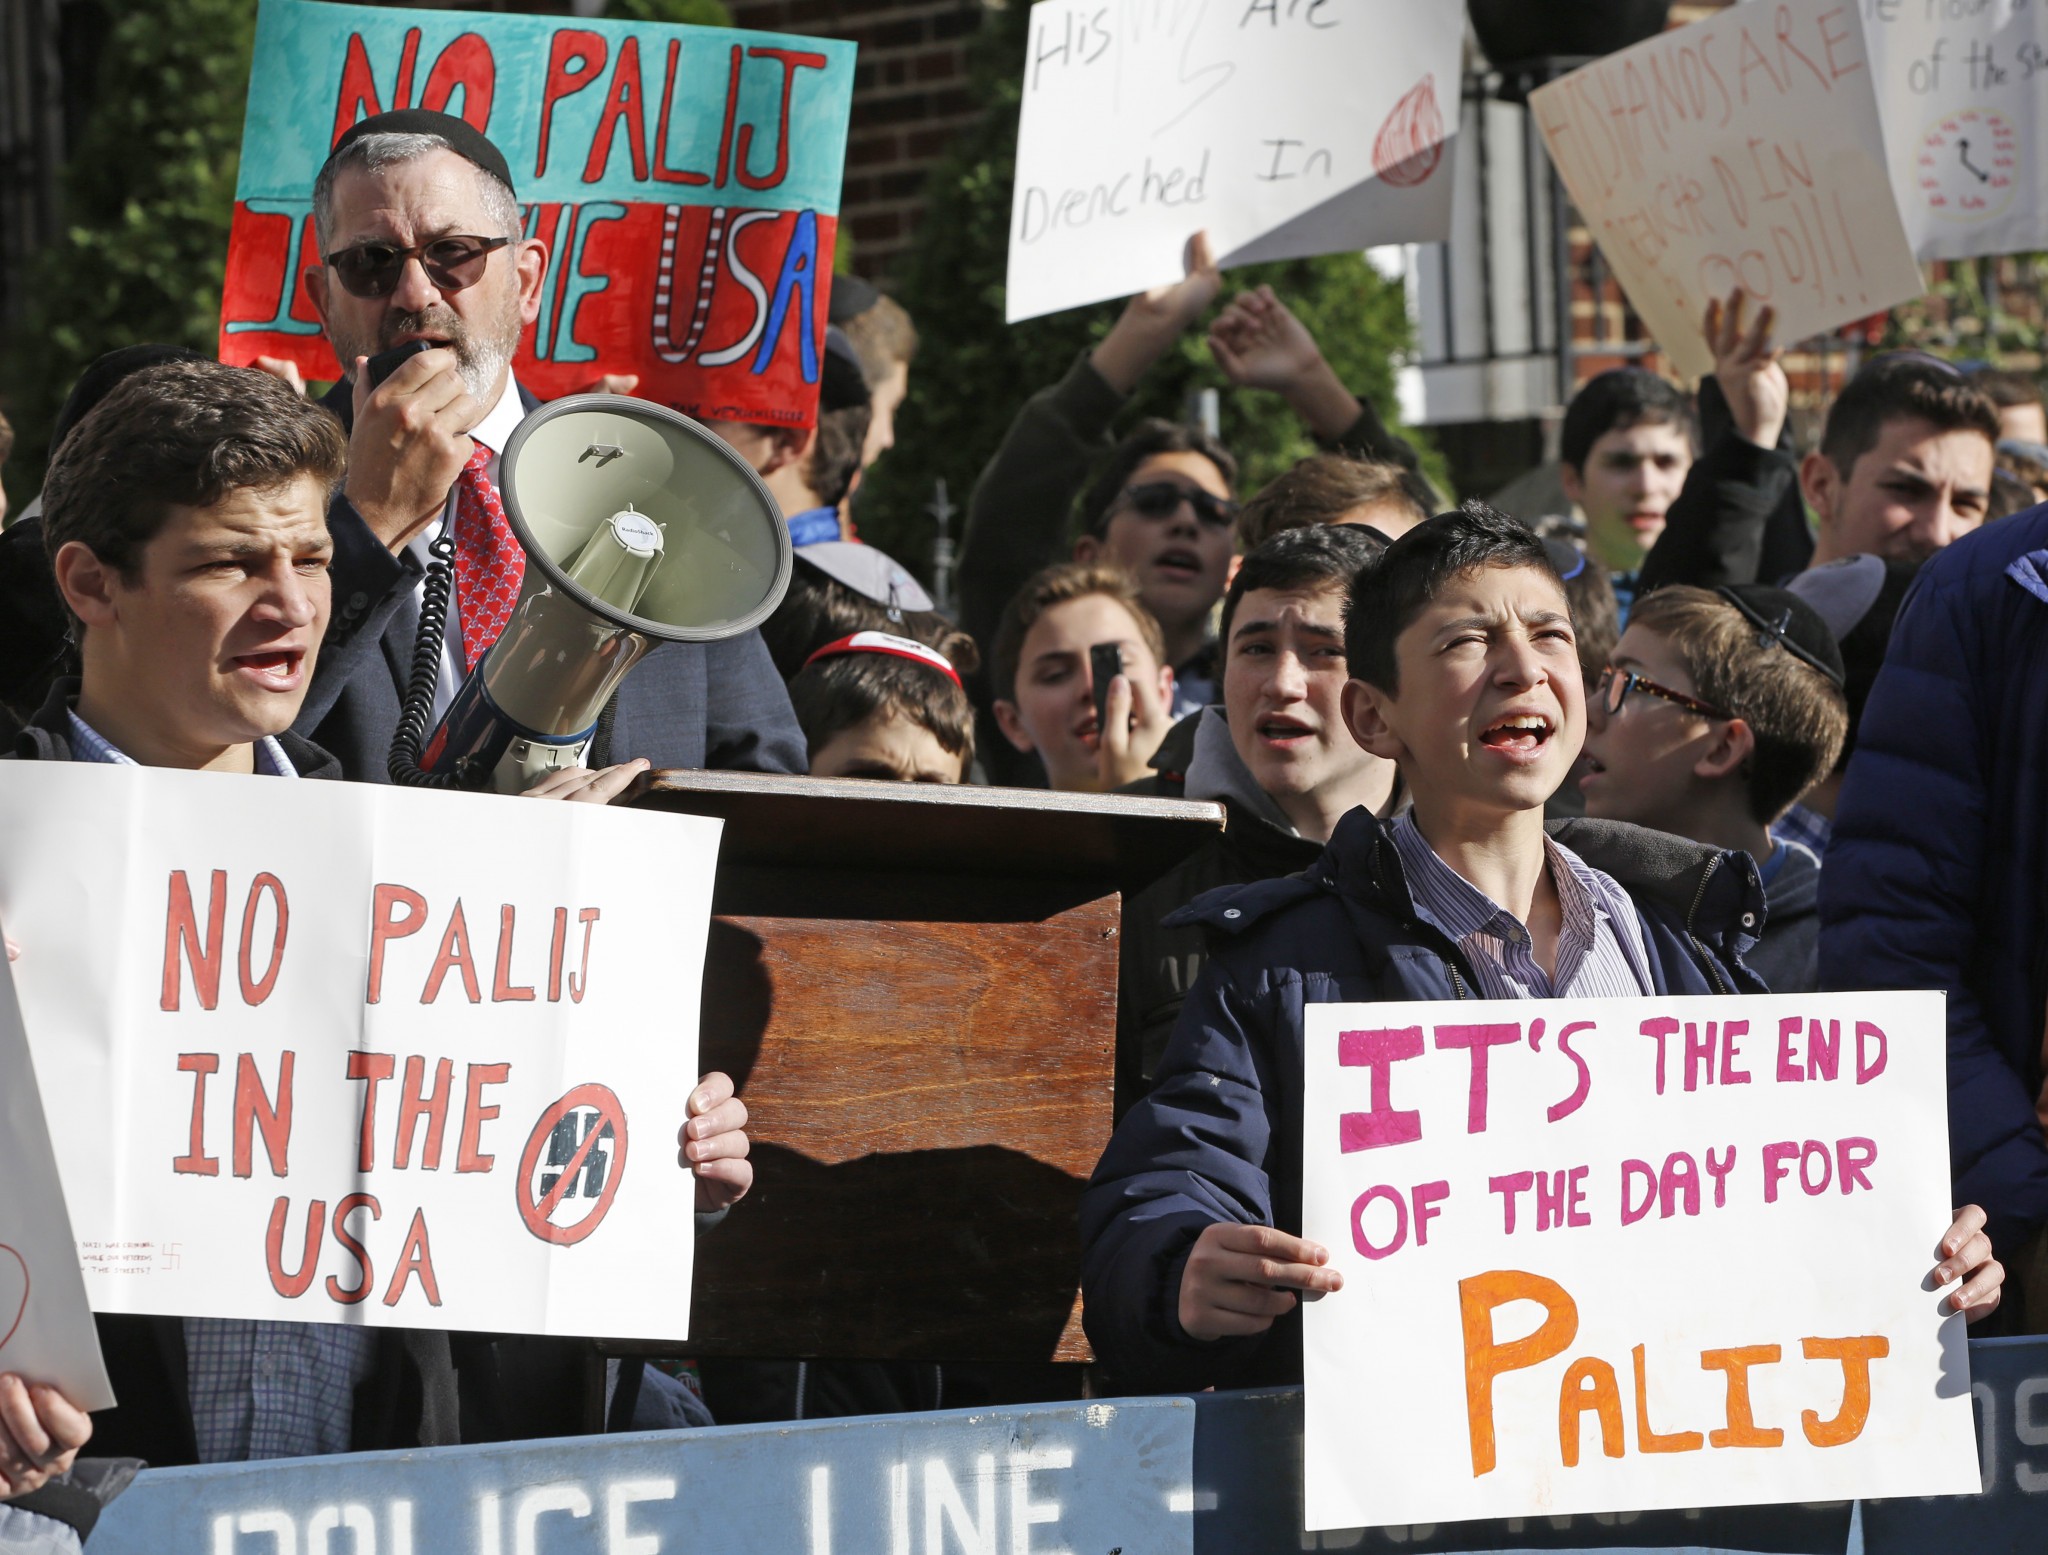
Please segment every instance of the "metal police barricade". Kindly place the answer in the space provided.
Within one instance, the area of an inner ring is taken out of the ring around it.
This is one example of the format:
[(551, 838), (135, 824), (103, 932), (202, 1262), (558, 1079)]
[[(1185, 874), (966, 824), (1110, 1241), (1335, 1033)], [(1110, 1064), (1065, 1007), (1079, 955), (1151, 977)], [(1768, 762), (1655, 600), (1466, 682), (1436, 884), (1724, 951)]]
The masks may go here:
[[(1831, 1555), (1851, 1549), (1849, 1505), (1773, 1506), (1537, 1518), (1304, 1534), (1301, 1530), (1301, 1393), (1287, 1389), (847, 1419), (145, 1471), (104, 1515), (87, 1543), (88, 1555), (343, 1555), (748, 1555), (769, 1550), (808, 1555), (1215, 1555), (1317, 1550), (1715, 1549)], [(1864, 1555), (1961, 1548), (1979, 1555), (2040, 1550), (2048, 1523), (2048, 1338), (1973, 1342), (1972, 1362), (1986, 1490), (1982, 1496), (1865, 1504), (1861, 1511)]]

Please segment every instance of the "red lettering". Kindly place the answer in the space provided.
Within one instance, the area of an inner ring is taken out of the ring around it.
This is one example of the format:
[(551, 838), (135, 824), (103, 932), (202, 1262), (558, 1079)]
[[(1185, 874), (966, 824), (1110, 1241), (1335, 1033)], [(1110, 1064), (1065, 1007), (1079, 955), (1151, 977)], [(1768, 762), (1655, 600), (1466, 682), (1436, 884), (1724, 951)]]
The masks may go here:
[(584, 927), (580, 974), (571, 974), (569, 981), (569, 991), (572, 1002), (581, 1003), (587, 990), (587, 978), (593, 929), (601, 914), (601, 909), (590, 907), (579, 910), (578, 920)]
[(728, 86), (714, 181), (715, 187), (723, 188), (729, 180), (730, 161), (740, 90), (744, 54), (741, 45), (733, 45), (730, 51)]
[(266, 1255), (269, 1277), (274, 1288), (280, 1295), (294, 1299), (303, 1295), (310, 1288), (317, 1273), (317, 1257), (325, 1221), (326, 1203), (320, 1200), (313, 1201), (309, 1209), (301, 1265), (295, 1273), (286, 1274), (282, 1266), (282, 1250), (290, 1200), (280, 1195), (274, 1203), (266, 1234)]
[(194, 1175), (219, 1175), (219, 1161), (204, 1152), (204, 1114), (206, 1077), (218, 1071), (219, 1060), (217, 1055), (209, 1053), (186, 1053), (178, 1056), (177, 1070), (194, 1075), (189, 1144), (187, 1153), (173, 1160), (174, 1171)]
[(383, 111), (362, 35), (352, 32), (347, 43), (330, 146), (361, 118), (375, 116)]
[(1800, 1032), (1804, 1023), (1799, 1016), (1781, 1018), (1776, 1068), (1776, 1078), (1779, 1083), (1799, 1083), (1805, 1081), (1806, 1075), (1792, 1044)]
[(336, 1277), (330, 1275), (324, 1284), (329, 1297), (338, 1304), (351, 1305), (361, 1302), (369, 1293), (374, 1277), (372, 1261), (364, 1246), (346, 1227), (346, 1217), (359, 1208), (367, 1208), (373, 1221), (381, 1218), (381, 1206), (375, 1197), (366, 1193), (355, 1193), (344, 1198), (336, 1205), (332, 1225), (334, 1240), (359, 1263), (362, 1277), (353, 1288), (344, 1287)]
[(1721, 1038), (1721, 1069), (1718, 1083), (1722, 1085), (1745, 1084), (1752, 1083), (1752, 1074), (1735, 1066), (1742, 1053), (1735, 1039), (1748, 1034), (1749, 1024), (1747, 1020), (1730, 1020), (1722, 1023)]
[(748, 189), (761, 190), (776, 187), (786, 179), (789, 162), (791, 103), (797, 72), (802, 69), (825, 69), (828, 60), (824, 54), (754, 46), (746, 51), (749, 58), (778, 60), (783, 66), (774, 166), (765, 177), (757, 177), (749, 171), (754, 128), (751, 124), (739, 126), (737, 175), (741, 184)]
[(1517, 1023), (1439, 1026), (1435, 1028), (1436, 1049), (1465, 1049), (1469, 1052), (1470, 1074), (1468, 1093), (1468, 1134), (1486, 1131), (1489, 1078), (1488, 1052), (1492, 1046), (1520, 1043), (1522, 1030)]
[(566, 908), (558, 907), (554, 910), (554, 918), (548, 981), (548, 1001), (559, 1002), (562, 994), (562, 976), (568, 918)]
[(374, 1136), (377, 1084), (392, 1077), (395, 1067), (395, 1055), (369, 1052), (352, 1052), (347, 1056), (346, 1073), (348, 1079), (368, 1081), (364, 1090), (359, 1129), (359, 1172), (367, 1173), (374, 1168)]
[(473, 1004), (481, 1002), (481, 993), (471, 950), (461, 901), (458, 897), (421, 997), (421, 1004), (432, 1004), (438, 996), (444, 979), (450, 970), (459, 970), (467, 999)]
[(506, 1063), (472, 1064), (467, 1066), (463, 1125), (460, 1137), (456, 1169), (458, 1173), (482, 1172), (490, 1170), (494, 1163), (494, 1156), (480, 1153), (480, 1133), (483, 1124), (498, 1117), (500, 1108), (482, 1102), (482, 1091), (485, 1086), (504, 1084), (508, 1080), (510, 1065)]
[(1657, 1048), (1655, 1093), (1661, 1096), (1665, 1090), (1665, 1039), (1679, 1030), (1680, 1022), (1674, 1017), (1660, 1017), (1642, 1021), (1640, 1028), (1641, 1035), (1654, 1038)]
[(420, 107), (444, 112), (456, 88), (463, 90), (462, 119), (481, 133), (487, 130), (495, 86), (495, 63), (487, 42), (473, 31), (456, 37), (442, 50), (425, 84)]
[(441, 1057), (436, 1066), (434, 1087), (431, 1093), (422, 1094), (426, 1059), (420, 1055), (408, 1055), (400, 1096), (393, 1160), (393, 1169), (407, 1169), (420, 1118), (427, 1119), (427, 1135), (421, 1165), (424, 1170), (438, 1170), (452, 1085), (452, 1060)]
[(535, 175), (537, 179), (546, 174), (553, 109), (558, 100), (588, 88), (602, 71), (608, 55), (608, 45), (600, 34), (585, 29), (564, 28), (556, 31), (551, 39), (549, 64), (541, 109)]
[(670, 118), (680, 50), (680, 40), (671, 40), (668, 45), (663, 92), (653, 148), (652, 176), (658, 181), (700, 186), (710, 183), (709, 175), (687, 170), (673, 170), (667, 167), (665, 157), (669, 135)]
[(253, 1170), (253, 1130), (261, 1132), (271, 1172), (276, 1178), (288, 1175), (287, 1157), (293, 1110), (293, 1077), (296, 1055), (289, 1049), (280, 1054), (275, 1102), (265, 1094), (252, 1054), (239, 1055), (233, 1109), (233, 1173), (239, 1177), (250, 1177)]
[(379, 883), (374, 890), (370, 961), (366, 1002), (371, 1004), (380, 1003), (385, 950), (389, 941), (415, 934), (426, 924), (426, 900), (420, 893), (399, 885)]
[(1421, 1137), (1420, 1112), (1393, 1108), (1391, 1101), (1391, 1064), (1419, 1057), (1425, 1049), (1421, 1027), (1340, 1032), (1337, 1057), (1341, 1067), (1366, 1067), (1370, 1072), (1370, 1112), (1340, 1114), (1340, 1151), (1346, 1153), (1415, 1141)]
[(520, 1002), (534, 1000), (535, 994), (532, 985), (513, 985), (510, 980), (515, 924), (515, 906), (509, 903), (501, 905), (500, 926), (494, 974), (492, 997), (493, 1002)]
[(179, 1010), (182, 984), (180, 951), (191, 963), (194, 988), (202, 1008), (213, 1011), (218, 1004), (226, 899), (226, 871), (217, 869), (211, 873), (208, 919), (203, 946), (188, 878), (182, 869), (170, 875), (160, 1008), (171, 1013)]
[(428, 1304), (438, 1307), (441, 1303), (431, 1259), (431, 1253), (423, 1211), (416, 1210), (401, 1253), (398, 1267), (382, 1300), (387, 1307), (395, 1306), (402, 1297), (407, 1283), (417, 1273)]
[[(1883, 1072), (1887, 1063), (1887, 1035), (1874, 1023), (1858, 1020), (1855, 1026), (1857, 1077), (1857, 1085), (1863, 1085)], [(1866, 1040), (1875, 1038), (1876, 1054), (1873, 1060), (1867, 1056)]]
[(408, 28), (403, 42), (397, 82), (393, 99), (393, 110), (405, 109), (411, 106), (413, 80), (421, 34), (420, 27)]
[[(289, 911), (285, 892), (280, 880), (271, 873), (259, 873), (253, 881), (245, 903), (238, 963), (238, 975), (244, 1003), (253, 1007), (262, 1004), (273, 990), (280, 972), (288, 929)], [(252, 975), (255, 918), (260, 896), (267, 891), (272, 895), (276, 921), (267, 969), (259, 979)]]
[(648, 177), (639, 59), (639, 39), (629, 34), (619, 49), (607, 100), (602, 111), (582, 175), (585, 184), (602, 180), (618, 123), (624, 118), (628, 133), (628, 146), (635, 179), (645, 181)]

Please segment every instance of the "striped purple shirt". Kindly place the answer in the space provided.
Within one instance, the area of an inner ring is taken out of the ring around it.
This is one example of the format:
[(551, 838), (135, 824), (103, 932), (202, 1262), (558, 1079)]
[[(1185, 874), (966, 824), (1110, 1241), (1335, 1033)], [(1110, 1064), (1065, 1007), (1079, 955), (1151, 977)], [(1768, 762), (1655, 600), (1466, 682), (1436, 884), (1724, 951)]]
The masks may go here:
[(1546, 975), (1534, 958), (1528, 927), (1444, 863), (1417, 830), (1410, 811), (1388, 823), (1417, 917), (1455, 943), (1469, 962), (1482, 998), (1625, 997), (1654, 995), (1639, 919), (1626, 893), (1612, 878), (1589, 866), (1545, 834), (1547, 865), (1561, 905), (1554, 978)]

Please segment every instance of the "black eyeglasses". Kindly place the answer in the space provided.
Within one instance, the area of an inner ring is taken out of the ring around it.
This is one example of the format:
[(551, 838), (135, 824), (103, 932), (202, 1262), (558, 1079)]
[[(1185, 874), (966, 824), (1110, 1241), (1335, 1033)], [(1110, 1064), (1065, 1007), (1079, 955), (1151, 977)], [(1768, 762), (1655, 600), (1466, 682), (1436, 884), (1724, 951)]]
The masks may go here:
[(1601, 671), (1595, 686), (1595, 695), (1606, 714), (1610, 716), (1618, 714), (1631, 691), (1638, 691), (1664, 700), (1703, 717), (1726, 720), (1736, 716), (1706, 702), (1663, 686), (1640, 675), (1608, 665)]
[(514, 241), (508, 236), (489, 238), (472, 235), (449, 235), (409, 248), (378, 242), (365, 242), (325, 256), (325, 261), (349, 293), (363, 299), (378, 299), (395, 292), (408, 262), (419, 259), (429, 280), (443, 293), (464, 290), (480, 281), (490, 254)]
[(1217, 497), (1198, 488), (1186, 487), (1165, 480), (1127, 487), (1121, 494), (1119, 506), (1149, 520), (1163, 520), (1175, 514), (1183, 502), (1191, 506), (1200, 523), (1211, 528), (1221, 529), (1234, 526), (1240, 506), (1235, 501)]

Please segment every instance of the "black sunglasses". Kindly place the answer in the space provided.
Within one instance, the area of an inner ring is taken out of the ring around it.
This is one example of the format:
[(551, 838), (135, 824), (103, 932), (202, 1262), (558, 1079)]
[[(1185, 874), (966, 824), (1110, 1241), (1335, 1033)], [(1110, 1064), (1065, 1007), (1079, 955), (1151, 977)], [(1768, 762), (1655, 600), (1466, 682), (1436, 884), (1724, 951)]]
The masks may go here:
[(1184, 487), (1170, 481), (1160, 481), (1127, 487), (1121, 494), (1119, 506), (1150, 520), (1161, 520), (1172, 516), (1184, 502), (1191, 506), (1200, 523), (1212, 528), (1227, 528), (1234, 525), (1240, 507), (1231, 499), (1219, 498), (1198, 488)]
[(349, 293), (362, 299), (386, 298), (397, 288), (407, 263), (418, 258), (429, 280), (443, 293), (464, 290), (480, 281), (490, 254), (514, 241), (506, 236), (492, 238), (470, 235), (449, 235), (409, 248), (378, 242), (365, 242), (325, 256), (325, 262)]
[(1638, 674), (1609, 665), (1601, 671), (1595, 687), (1595, 694), (1606, 715), (1617, 715), (1631, 691), (1638, 691), (1664, 700), (1703, 717), (1726, 720), (1736, 716), (1701, 700), (1665, 687)]

